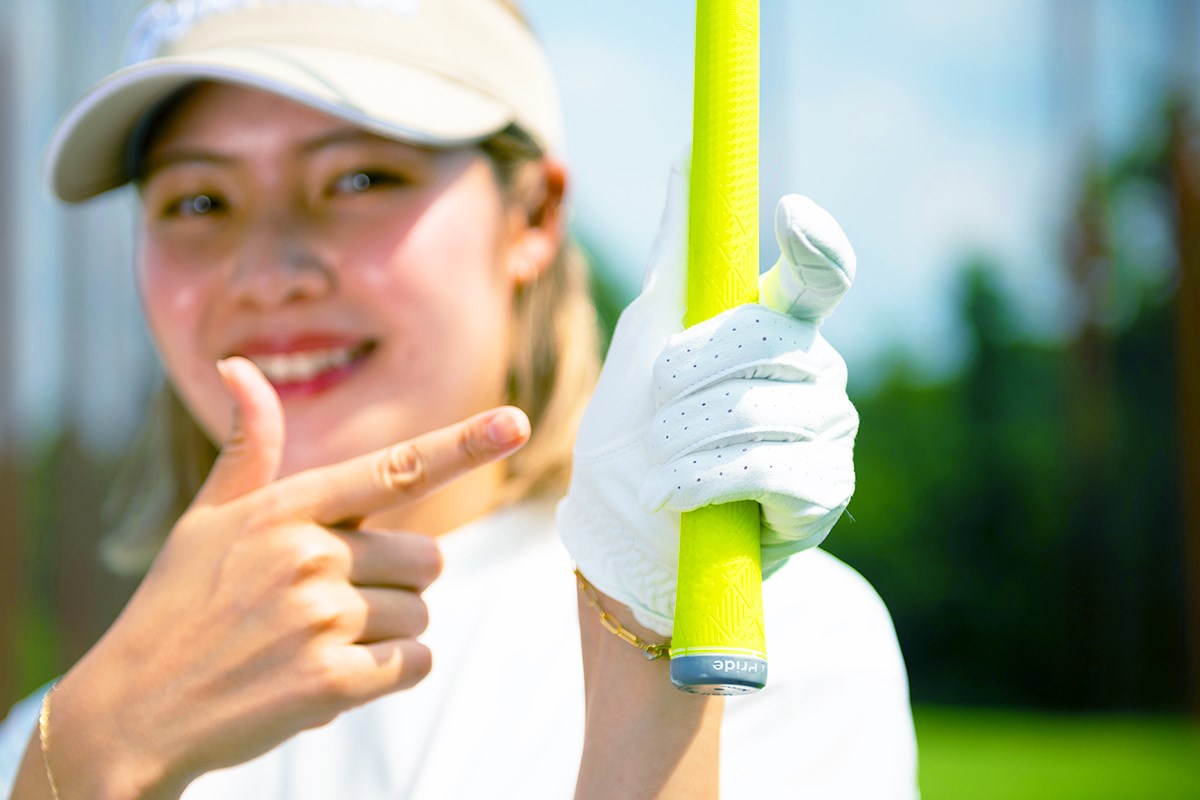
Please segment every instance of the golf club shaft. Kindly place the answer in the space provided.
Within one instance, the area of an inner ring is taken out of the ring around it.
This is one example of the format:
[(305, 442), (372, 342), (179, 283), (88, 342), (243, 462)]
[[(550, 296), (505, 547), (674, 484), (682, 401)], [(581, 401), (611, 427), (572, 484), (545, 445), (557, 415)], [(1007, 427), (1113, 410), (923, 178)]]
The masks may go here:
[[(758, 301), (759, 0), (697, 0), (694, 125), (689, 216), (689, 256), (686, 324), (693, 325), (735, 306)], [(750, 500), (699, 509), (682, 516), (678, 585), (671, 659), (672, 681), (682, 690), (708, 694), (735, 694), (755, 691), (765, 685), (767, 664), (763, 623), (759, 506)]]

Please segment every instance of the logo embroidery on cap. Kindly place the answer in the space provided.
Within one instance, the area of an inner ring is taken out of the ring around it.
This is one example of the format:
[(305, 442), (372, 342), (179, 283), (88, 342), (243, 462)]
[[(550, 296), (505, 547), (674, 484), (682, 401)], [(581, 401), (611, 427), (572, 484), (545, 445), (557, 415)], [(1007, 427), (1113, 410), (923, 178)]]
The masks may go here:
[(176, 41), (198, 22), (221, 14), (255, 9), (302, 5), (341, 7), (386, 11), (401, 16), (413, 16), (420, 11), (421, 0), (155, 0), (138, 14), (131, 27), (124, 61), (129, 66), (155, 57), (166, 46)]

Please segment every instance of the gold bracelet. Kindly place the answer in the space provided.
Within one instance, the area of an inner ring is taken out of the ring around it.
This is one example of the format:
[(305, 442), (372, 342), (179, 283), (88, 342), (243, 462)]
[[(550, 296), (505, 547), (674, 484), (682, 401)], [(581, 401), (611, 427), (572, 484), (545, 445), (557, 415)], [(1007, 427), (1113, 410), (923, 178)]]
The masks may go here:
[(39, 742), (44, 766), (52, 798), (56, 800), (61, 800), (50, 765), (47, 746), (51, 698), (58, 686), (55, 682), (43, 697), (39, 717)]
[(663, 658), (669, 654), (670, 644), (645, 642), (631, 631), (627, 629), (614, 617), (602, 608), (595, 590), (576, 567), (574, 573), (585, 604), (599, 613), (601, 625), (608, 631), (627, 643), (639, 649), (647, 660), (655, 660)]

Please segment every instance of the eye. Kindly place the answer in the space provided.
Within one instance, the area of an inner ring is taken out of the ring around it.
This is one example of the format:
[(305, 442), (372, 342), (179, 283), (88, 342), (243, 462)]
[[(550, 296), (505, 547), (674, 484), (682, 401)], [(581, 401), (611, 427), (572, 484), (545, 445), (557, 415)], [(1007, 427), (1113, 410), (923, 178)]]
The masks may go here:
[(361, 194), (383, 188), (393, 188), (405, 185), (408, 181), (394, 173), (381, 170), (369, 169), (359, 169), (347, 172), (338, 177), (331, 186), (331, 194), (340, 195), (350, 195)]
[(223, 199), (219, 195), (208, 193), (199, 193), (182, 196), (165, 205), (163, 215), (170, 217), (197, 218), (211, 215), (226, 210), (227, 206)]

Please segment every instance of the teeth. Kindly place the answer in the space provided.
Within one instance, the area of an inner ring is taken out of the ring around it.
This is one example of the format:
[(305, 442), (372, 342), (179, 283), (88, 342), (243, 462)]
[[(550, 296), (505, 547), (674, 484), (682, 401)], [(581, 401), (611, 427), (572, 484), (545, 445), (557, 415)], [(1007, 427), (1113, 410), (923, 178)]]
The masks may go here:
[(301, 382), (312, 379), (323, 372), (343, 366), (351, 361), (355, 352), (355, 348), (339, 348), (288, 354), (262, 354), (249, 357), (256, 364), (268, 379), (275, 383)]

